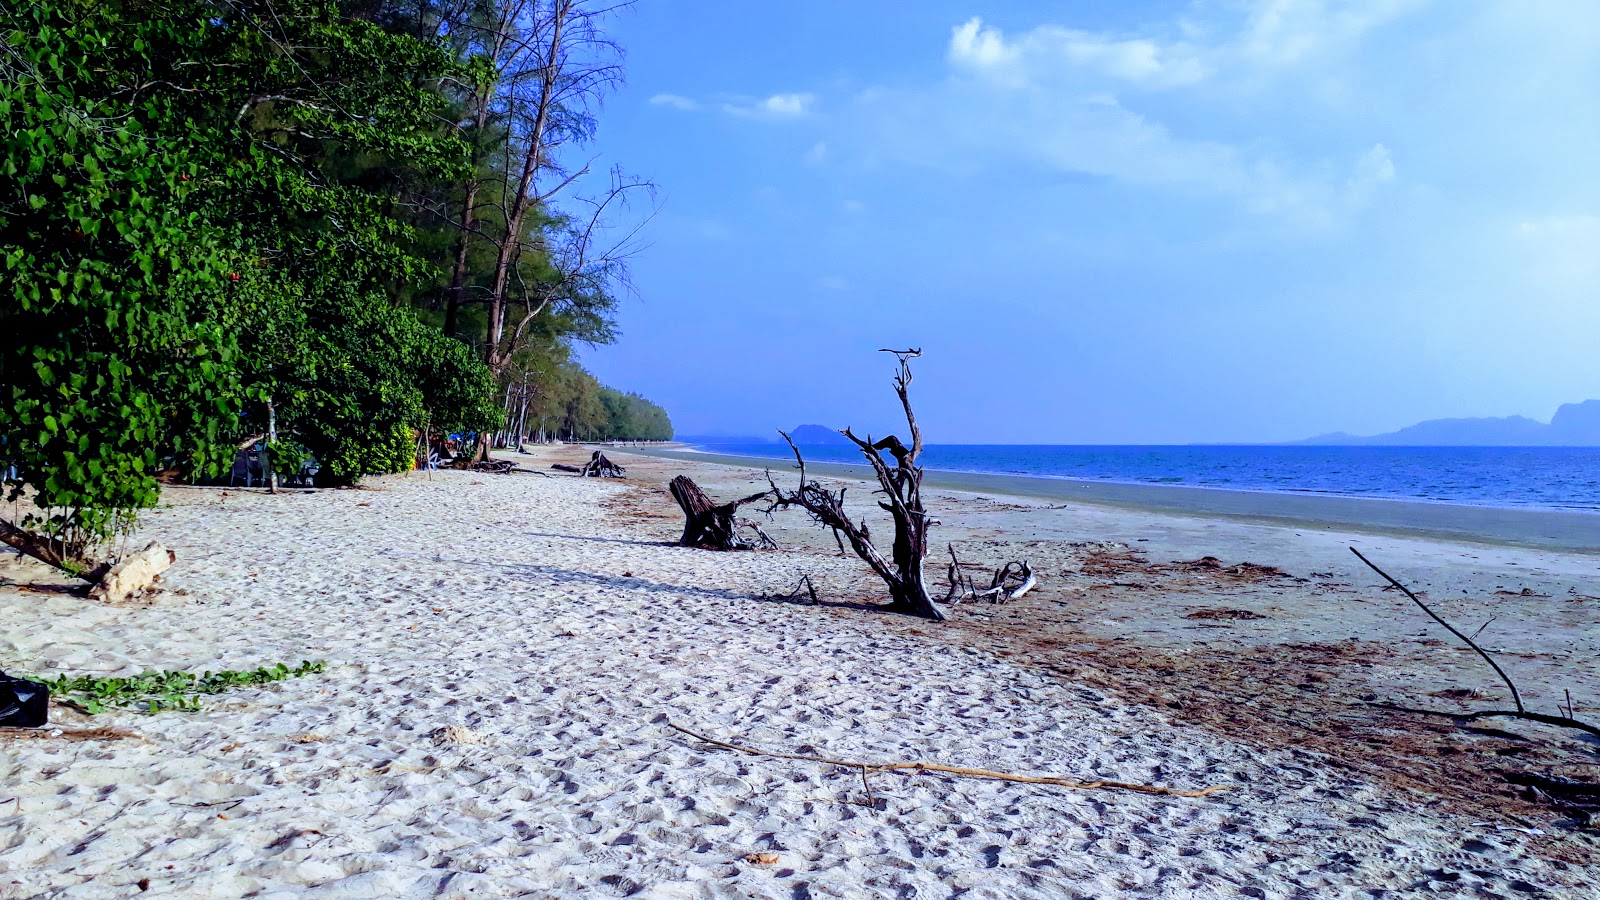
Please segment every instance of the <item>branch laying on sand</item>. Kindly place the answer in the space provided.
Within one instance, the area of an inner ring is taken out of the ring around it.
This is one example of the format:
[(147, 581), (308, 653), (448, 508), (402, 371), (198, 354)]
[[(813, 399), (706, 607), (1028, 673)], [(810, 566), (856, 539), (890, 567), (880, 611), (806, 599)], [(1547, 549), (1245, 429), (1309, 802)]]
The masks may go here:
[(1028, 784), (1041, 784), (1088, 790), (1121, 790), (1141, 793), (1187, 797), (1204, 797), (1228, 789), (1231, 785), (1215, 785), (1195, 790), (1185, 790), (1166, 787), (1104, 780), (1082, 781), (1055, 776), (1028, 776), (981, 769), (958, 767), (920, 761), (911, 761), (876, 763), (843, 760), (814, 755), (766, 751), (708, 737), (669, 721), (664, 724), (671, 728), (707, 744), (751, 755), (816, 762), (855, 769), (863, 774), (895, 770), (936, 772), (959, 776)]
[[(17, 739), (79, 741), (108, 741), (128, 739), (143, 740), (142, 735), (132, 730), (117, 726), (101, 726), (81, 728), (69, 728), (57, 725), (48, 725), (41, 728), (12, 728), (0, 729), (0, 739)], [(69, 702), (64, 704), (81, 710), (82, 706)]]
[(949, 590), (944, 602), (951, 605), (968, 600), (976, 601), (983, 600), (996, 604), (1007, 603), (1020, 597), (1037, 585), (1037, 578), (1027, 560), (1009, 562), (995, 572), (988, 588), (979, 590), (971, 577), (962, 571), (969, 566), (959, 561), (952, 546), (947, 544), (951, 560), (948, 569)]
[(1408, 709), (1403, 711), (1434, 714), (1464, 721), (1471, 721), (1485, 718), (1506, 717), (1571, 728), (1600, 736), (1600, 728), (1568, 716), (1558, 716), (1527, 711), (1517, 688), (1510, 677), (1483, 648), (1432, 610), (1411, 590), (1370, 561), (1354, 547), (1350, 547), (1351, 552), (1393, 587), (1401, 591), (1429, 616), (1461, 640), (1487, 662), (1509, 688), (1516, 710), (1490, 710), (1467, 713), (1433, 712), (1425, 710)]

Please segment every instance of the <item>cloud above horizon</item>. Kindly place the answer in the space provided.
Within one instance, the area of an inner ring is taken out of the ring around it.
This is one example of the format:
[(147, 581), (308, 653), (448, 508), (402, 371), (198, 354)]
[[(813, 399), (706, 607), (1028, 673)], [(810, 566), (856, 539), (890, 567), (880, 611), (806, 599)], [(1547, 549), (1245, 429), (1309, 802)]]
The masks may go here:
[[(811, 114), (818, 98), (815, 94), (807, 92), (790, 92), (770, 95), (764, 98), (736, 97), (721, 100), (716, 107), (723, 112), (736, 117), (773, 120), (805, 118)], [(649, 104), (687, 112), (700, 110), (703, 106), (701, 102), (690, 97), (668, 93), (661, 93), (650, 97)]]
[[(708, 60), (695, 75), (679, 55), (654, 84), (676, 93), (645, 94), (653, 108), (699, 114), (651, 119), (652, 148), (666, 127), (695, 149), (678, 170), (662, 165), (678, 203), (729, 228), (724, 254), (700, 264), (730, 281), (729, 295), (770, 298), (753, 316), (791, 322), (806, 317), (871, 343), (906, 330), (1008, 362), (1009, 375), (966, 369), (960, 382), (970, 405), (1009, 396), (1007, 383), (1063, 385), (1059, 396), (1011, 412), (1040, 430), (1096, 422), (1095, 439), (1287, 438), (1327, 430), (1380, 432), (1421, 419), (1470, 414), (1546, 413), (1558, 402), (1600, 395), (1600, 379), (1579, 364), (1600, 330), (1600, 182), (1591, 160), (1600, 157), (1600, 5), (1588, 0), (1200, 0), (1091, 5), (930, 0), (916, 19), (857, 7), (858, 28), (839, 33), (828, 9), (746, 9), (726, 31), (732, 61)], [(1319, 407), (1326, 417), (1299, 427), (1283, 410), (1298, 403)], [(1115, 384), (1126, 406), (1072, 386)], [(1239, 422), (1277, 422), (1282, 434), (1262, 434)], [(686, 261), (698, 248), (674, 246)]]

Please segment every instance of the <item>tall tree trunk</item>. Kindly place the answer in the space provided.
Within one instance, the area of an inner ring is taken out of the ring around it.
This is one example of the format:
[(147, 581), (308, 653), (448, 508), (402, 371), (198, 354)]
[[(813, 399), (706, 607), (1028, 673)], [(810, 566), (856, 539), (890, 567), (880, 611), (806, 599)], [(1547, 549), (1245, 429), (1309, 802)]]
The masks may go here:
[[(450, 286), (447, 294), (443, 330), (446, 335), (455, 336), (457, 332), (459, 311), (464, 302), (464, 295), (468, 273), (469, 250), (472, 237), (471, 229), (474, 223), (473, 213), (479, 186), (475, 179), (467, 188), (463, 202), (459, 225), (460, 232)], [(484, 118), (480, 114), (479, 123), (480, 129)]]
[(558, 0), (551, 9), (551, 40), (540, 78), (540, 94), (516, 190), (512, 197), (511, 211), (507, 219), (504, 239), (498, 249), (491, 294), (485, 362), (497, 377), (514, 348), (502, 348), (507, 286), (511, 267), (517, 258), (527, 213), (532, 204), (531, 189), (542, 162), (544, 141), (559, 71), (559, 61), (563, 29), (572, 6), (572, 0)]

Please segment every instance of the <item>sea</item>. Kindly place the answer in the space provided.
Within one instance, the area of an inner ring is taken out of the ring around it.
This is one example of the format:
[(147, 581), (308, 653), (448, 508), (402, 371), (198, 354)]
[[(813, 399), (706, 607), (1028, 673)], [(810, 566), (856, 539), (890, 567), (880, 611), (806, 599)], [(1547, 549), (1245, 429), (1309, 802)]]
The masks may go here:
[[(1600, 447), (1393, 447), (1220, 445), (1158, 446), (1006, 445), (928, 444), (921, 459), (925, 469), (1106, 482), (1155, 484), (1283, 493), (1310, 493), (1502, 507), (1558, 508), (1600, 511)], [(788, 446), (779, 443), (707, 443), (691, 445), (707, 452), (793, 461)], [(862, 463), (860, 453), (848, 445), (802, 446), (807, 461)]]

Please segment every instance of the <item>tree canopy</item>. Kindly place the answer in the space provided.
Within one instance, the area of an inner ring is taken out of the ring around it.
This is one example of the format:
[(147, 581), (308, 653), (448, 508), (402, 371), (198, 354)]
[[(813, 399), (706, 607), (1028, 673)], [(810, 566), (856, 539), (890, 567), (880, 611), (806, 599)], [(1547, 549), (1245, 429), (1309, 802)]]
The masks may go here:
[[(41, 0), (0, 9), (0, 398), (0, 462), (12, 500), (28, 489), (38, 512), (19, 525), (74, 546), (107, 536), (156, 499), (161, 469), (199, 478), (220, 472), (240, 439), (263, 430), (269, 400), (281, 432), (314, 454), (335, 482), (410, 468), (421, 429), (490, 432), (503, 426), (512, 377), (540, 373), (550, 397), (574, 380), (570, 343), (611, 341), (621, 259), (593, 252), (578, 223), (596, 221), (552, 205), (553, 191), (523, 196), (558, 168), (554, 146), (593, 134), (580, 100), (605, 87), (597, 81), (574, 93), (562, 79), (543, 134), (531, 131), (525, 110), (499, 96), (531, 75), (505, 66), (565, 63), (569, 55), (506, 60), (473, 39), (509, 11), (529, 34), (549, 34), (557, 21), (598, 42), (597, 24), (581, 3), (285, 0)], [(593, 437), (671, 434), (664, 414), (645, 415), (637, 397), (567, 430)], [(450, 334), (440, 327), (468, 286), (492, 284), (502, 270), (499, 332), (481, 313), (488, 305), (458, 301)], [(517, 148), (538, 177), (527, 180), (515, 154), (489, 152), (490, 145)], [(474, 210), (466, 223), (449, 210)]]

